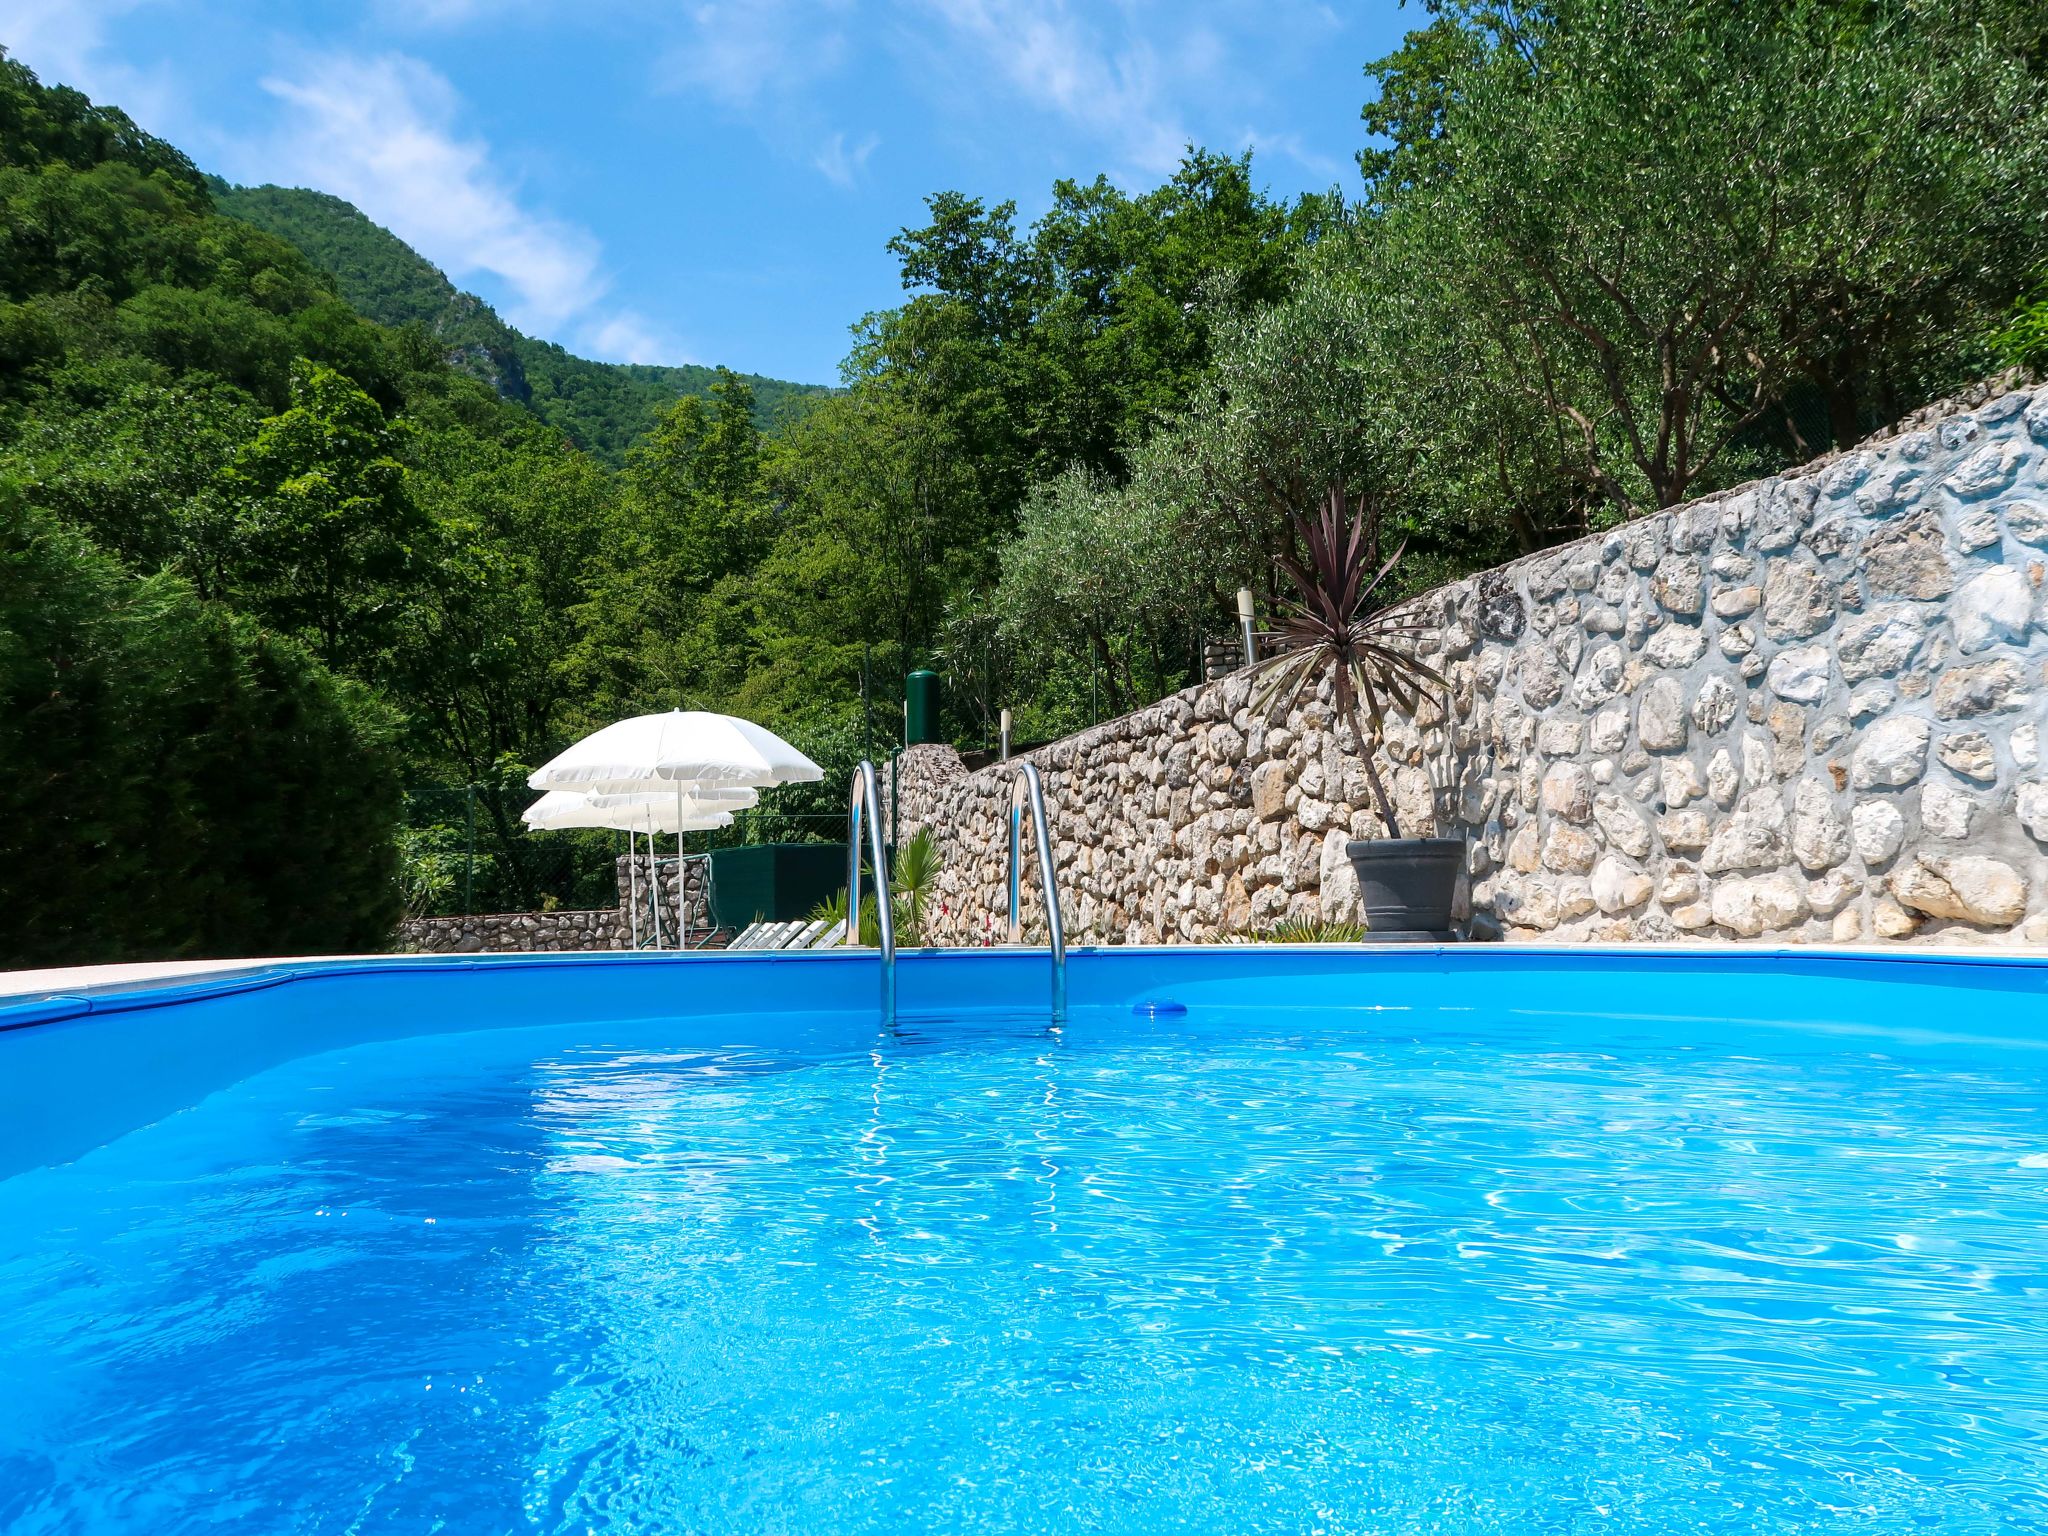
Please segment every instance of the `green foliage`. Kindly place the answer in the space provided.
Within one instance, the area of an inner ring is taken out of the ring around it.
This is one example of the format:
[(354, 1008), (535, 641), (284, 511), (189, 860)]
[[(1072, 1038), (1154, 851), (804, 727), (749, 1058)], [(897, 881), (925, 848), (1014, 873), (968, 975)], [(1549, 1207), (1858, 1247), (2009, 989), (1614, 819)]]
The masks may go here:
[(401, 461), (404, 432), (386, 421), (376, 403), (335, 370), (310, 364), (293, 372), (291, 408), (261, 424), (254, 438), (225, 466), (216, 480), (228, 524), (213, 573), (223, 596), (305, 641), (324, 659), (369, 676), (378, 672), (401, 622), (428, 526), (413, 503)]
[[(450, 362), (478, 378), (505, 399), (524, 405), (543, 421), (606, 464), (619, 466), (633, 445), (679, 397), (709, 394), (729, 372), (699, 365), (618, 365), (579, 359), (554, 344), (525, 337), (475, 296), (458, 290), (441, 271), (344, 200), (316, 191), (269, 186), (240, 188), (215, 179), (210, 189), (221, 210), (290, 241), (332, 275), (338, 292), (362, 314), (388, 327), (417, 326)], [(763, 428), (773, 423), (786, 403), (812, 392), (811, 387), (746, 375)]]
[[(927, 942), (925, 926), (931, 897), (945, 863), (930, 829), (922, 826), (912, 838), (896, 849), (891, 858), (891, 907), (897, 944), (901, 948), (923, 947)], [(844, 886), (832, 896), (816, 904), (807, 917), (834, 927), (847, 921), (848, 891)], [(864, 895), (858, 944), (872, 948), (880, 945), (880, 923), (869, 886)], [(871, 878), (873, 870), (863, 865), (863, 880)]]
[(1363, 924), (1331, 920), (1309, 919), (1283, 919), (1267, 929), (1256, 932), (1248, 936), (1252, 942), (1283, 944), (1338, 944), (1364, 942), (1370, 935)]
[(2003, 361), (2009, 365), (2023, 367), (2038, 373), (2048, 372), (2048, 280), (2042, 280), (2016, 304), (2010, 317), (1993, 338), (1993, 344)]
[(390, 715), (362, 690), (327, 671), (295, 645), (199, 599), (176, 576), (135, 577), (53, 517), (25, 506), (16, 488), (0, 481), (0, 900), (11, 915), (0, 943), (0, 963), (18, 965), (197, 955), (318, 953), (382, 947), (397, 913), (396, 856), (397, 776)]
[[(2042, 367), (2048, 303), (2013, 304), (2048, 255), (2037, 190), (2048, 181), (2048, 22), (2021, 0), (1735, 6), (1700, 0), (1438, 0), (1398, 51), (1373, 65), (1364, 199), (1267, 197), (1245, 159), (1193, 149), (1160, 188), (1062, 180), (1044, 217), (1022, 227), (1014, 205), (946, 191), (893, 242), (906, 297), (857, 325), (838, 391), (820, 394), (720, 370), (596, 365), (522, 335), (349, 205), (313, 192), (212, 183), (122, 116), (0, 58), (0, 461), (41, 541), (72, 539), (112, 620), (92, 631), (105, 672), (176, 690), (127, 636), (175, 611), (160, 653), (226, 656), (190, 686), (257, 671), (373, 711), (409, 786), (402, 897), (418, 910), (460, 903), (451, 856), (479, 905), (592, 900), (609, 885), (611, 849), (602, 836), (535, 843), (519, 825), (525, 768), (608, 719), (676, 705), (735, 711), (780, 730), (827, 767), (825, 783), (779, 789), (723, 837), (838, 837), (851, 763), (894, 746), (901, 677), (939, 661), (957, 735), (985, 741), (1008, 705), (1025, 740), (1069, 730), (1191, 681), (1243, 584), (1277, 607), (1284, 559), (1304, 554), (1300, 514), (1334, 483), (1365, 499), (1406, 557), (1375, 595), (1391, 599), (1840, 444), (1986, 369), (1995, 356)], [(180, 855), (155, 838), (138, 859), (170, 891)]]

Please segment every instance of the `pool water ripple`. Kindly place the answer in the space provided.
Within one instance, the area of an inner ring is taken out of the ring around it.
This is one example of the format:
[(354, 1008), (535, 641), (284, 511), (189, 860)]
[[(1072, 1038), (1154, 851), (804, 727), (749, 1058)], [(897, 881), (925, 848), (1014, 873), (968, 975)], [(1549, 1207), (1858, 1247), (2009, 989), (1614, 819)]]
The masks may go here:
[(0, 1531), (266, 1530), (377, 1532), (1553, 1532), (2048, 1531), (2048, 1100), (2038, 1075), (1835, 1053), (1746, 1057), (1669, 1048), (1563, 1051), (1464, 1021), (1455, 1040), (1197, 1014), (1130, 1033), (1081, 1020), (1061, 1033), (923, 1028), (857, 1051), (673, 1050), (653, 1024), (591, 1044), (588, 1028), (417, 1038), (292, 1062), (63, 1167), (0, 1182)]

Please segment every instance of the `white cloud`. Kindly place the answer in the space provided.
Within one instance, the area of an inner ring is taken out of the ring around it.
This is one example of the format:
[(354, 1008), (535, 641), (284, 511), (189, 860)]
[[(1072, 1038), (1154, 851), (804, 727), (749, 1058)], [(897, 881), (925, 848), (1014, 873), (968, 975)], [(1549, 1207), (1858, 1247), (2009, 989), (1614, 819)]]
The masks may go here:
[(581, 339), (583, 349), (597, 359), (622, 363), (675, 364), (693, 361), (673, 344), (662, 337), (644, 317), (632, 311), (623, 311), (595, 321), (583, 328)]
[(1240, 138), (1240, 148), (1252, 151), (1256, 156), (1285, 155), (1310, 172), (1334, 184), (1342, 181), (1351, 167), (1348, 163), (1315, 150), (1297, 133), (1266, 133), (1246, 127)]
[(522, 328), (547, 334), (588, 313), (608, 289), (598, 242), (587, 231), (524, 207), (481, 139), (460, 135), (455, 126), (461, 104), (447, 81), (426, 65), (399, 54), (375, 58), (327, 57), (288, 78), (271, 77), (262, 86), (289, 107), (283, 139), (250, 152), (254, 164), (237, 170), (325, 190), (354, 204), (462, 282), (482, 272), (498, 279), (511, 291), (507, 317)]
[(870, 132), (860, 143), (848, 148), (845, 132), (835, 132), (814, 158), (813, 162), (817, 169), (831, 181), (844, 188), (852, 187), (869, 158), (880, 143), (879, 135)]
[(67, 84), (99, 101), (120, 106), (143, 126), (165, 133), (174, 119), (176, 95), (165, 69), (141, 70), (106, 57), (109, 27), (148, 0), (0, 0), (0, 46), (32, 69), (45, 84)]
[(672, 87), (693, 88), (730, 107), (747, 108), (763, 98), (785, 98), (806, 84), (836, 72), (846, 56), (846, 38), (836, 21), (849, 7), (849, 0), (708, 0), (687, 10), (687, 38), (666, 54), (659, 73)]
[[(1065, 0), (920, 0), (924, 8), (948, 28), (955, 43), (966, 45), (965, 68), (1004, 79), (1013, 91), (1037, 109), (1062, 117), (1106, 144), (1135, 170), (1163, 175), (1176, 167), (1189, 136), (1163, 99), (1173, 63), (1127, 26), (1124, 37), (1112, 43), (1076, 16)], [(1191, 65), (1214, 50), (1206, 33), (1191, 33), (1185, 40)]]

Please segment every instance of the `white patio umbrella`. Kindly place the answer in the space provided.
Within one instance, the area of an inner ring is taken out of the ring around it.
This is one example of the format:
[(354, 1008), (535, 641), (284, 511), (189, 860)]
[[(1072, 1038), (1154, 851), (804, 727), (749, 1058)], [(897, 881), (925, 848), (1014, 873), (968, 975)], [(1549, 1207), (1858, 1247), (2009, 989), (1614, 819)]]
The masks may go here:
[[(759, 803), (759, 791), (751, 787), (694, 785), (664, 784), (661, 789), (618, 793), (591, 792), (584, 796), (588, 804), (595, 809), (627, 807), (659, 801), (673, 805), (680, 792), (683, 803), (680, 815), (685, 819), (708, 812), (723, 811), (731, 812), (753, 807)], [(575, 791), (551, 791), (551, 795)]]
[[(691, 796), (671, 794), (607, 797), (608, 804), (598, 805), (594, 798), (574, 791), (550, 791), (522, 814), (523, 822), (535, 831), (595, 828), (628, 832), (630, 896), (634, 945), (639, 945), (639, 895), (636, 853), (633, 842), (635, 834), (646, 834), (650, 848), (650, 870), (653, 866), (653, 838), (657, 833), (678, 835), (686, 831), (728, 827), (734, 820), (730, 809), (700, 804)], [(661, 947), (660, 903), (655, 900), (652, 905), (656, 947)]]
[[(529, 778), (530, 787), (545, 791), (570, 789), (605, 797), (667, 793), (676, 796), (678, 820), (683, 819), (686, 797), (718, 788), (746, 788), (822, 780), (823, 769), (783, 739), (753, 722), (714, 712), (678, 710), (616, 722), (579, 741), (535, 771)], [(678, 866), (684, 858), (681, 830), (677, 832)]]
[(529, 776), (529, 785), (537, 790), (572, 789), (610, 793), (650, 792), (697, 786), (758, 786), (822, 780), (823, 769), (787, 742), (753, 722), (712, 712), (679, 710), (618, 721), (577, 742)]

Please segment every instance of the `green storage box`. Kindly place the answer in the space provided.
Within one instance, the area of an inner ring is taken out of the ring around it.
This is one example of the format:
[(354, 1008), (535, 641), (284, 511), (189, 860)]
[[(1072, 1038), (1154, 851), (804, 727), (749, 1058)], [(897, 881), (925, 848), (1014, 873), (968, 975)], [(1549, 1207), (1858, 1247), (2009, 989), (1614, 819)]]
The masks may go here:
[(718, 848), (710, 853), (712, 918), (719, 927), (739, 930), (756, 921), (785, 922), (805, 917), (819, 903), (835, 895), (846, 882), (846, 852), (843, 844), (781, 843)]

